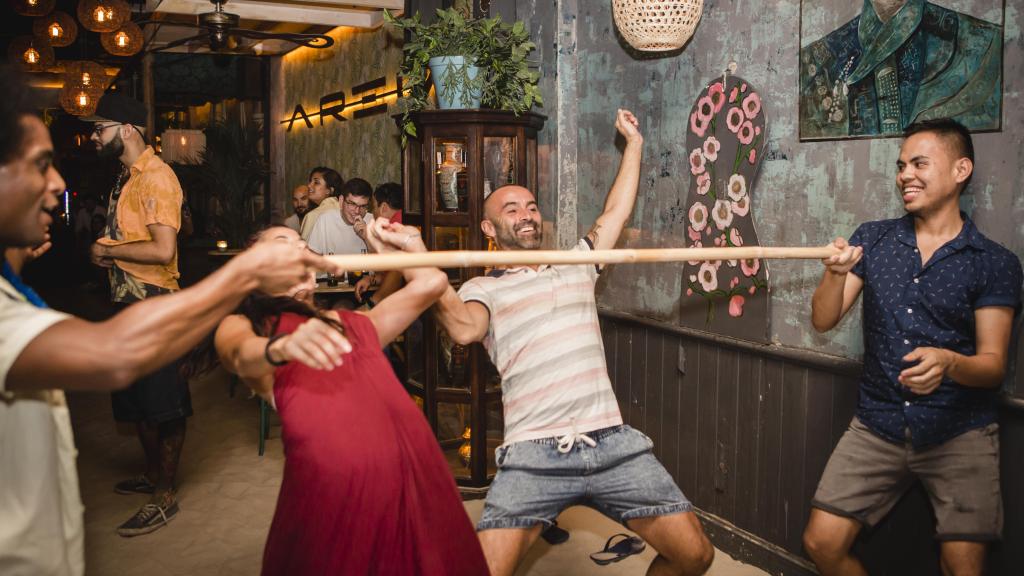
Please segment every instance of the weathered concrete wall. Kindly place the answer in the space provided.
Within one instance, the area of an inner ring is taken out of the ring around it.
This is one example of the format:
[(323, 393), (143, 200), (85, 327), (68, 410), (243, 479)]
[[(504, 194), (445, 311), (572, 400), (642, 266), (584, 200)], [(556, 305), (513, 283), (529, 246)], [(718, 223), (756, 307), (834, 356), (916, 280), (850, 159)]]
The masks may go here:
[[(645, 157), (641, 190), (624, 245), (632, 247), (684, 246), (685, 219), (684, 204), (690, 183), (685, 146), (688, 112), (701, 88), (733, 59), (739, 64), (737, 73), (757, 87), (765, 100), (769, 136), (764, 164), (751, 196), (760, 241), (766, 245), (823, 245), (836, 235), (849, 236), (860, 222), (902, 215), (902, 204), (893, 187), (899, 139), (800, 143), (797, 132), (797, 103), (800, 1), (705, 0), (703, 19), (685, 49), (664, 55), (642, 55), (631, 50), (618, 34), (612, 20), (611, 3), (562, 0), (542, 2), (493, 2), (491, 11), (526, 20), (538, 41), (548, 124), (544, 132), (547, 144), (567, 139), (551, 132), (558, 127), (576, 127), (575, 157), (549, 150), (550, 180), (541, 182), (540, 196), (548, 218), (552, 204), (564, 210), (575, 204), (579, 235), (585, 233), (597, 216), (619, 161), (612, 118), (617, 107), (632, 109), (640, 118), (645, 138)], [(1019, 98), (1024, 85), (1024, 53), (1021, 34), (1024, 18), (1016, 1), (1006, 4), (1005, 22), (1003, 131), (976, 135), (977, 170), (964, 206), (986, 234), (1024, 256), (1024, 196), (1017, 191), (1024, 178), (1024, 117)], [(861, 351), (859, 313), (851, 314), (837, 330), (825, 335), (814, 334), (809, 325), (809, 301), (821, 272), (818, 262), (771, 262), (771, 339), (780, 343), (856, 358)], [(601, 304), (621, 311), (668, 321), (677, 319), (682, 269), (678, 266), (622, 266), (610, 272), (600, 293)], [(574, 163), (578, 190), (570, 204), (558, 197), (558, 172), (571, 167)], [(575, 60), (575, 82), (567, 86), (562, 79), (564, 64), (559, 58)], [(992, 0), (977, 0), (983, 15), (990, 17)], [(823, 30), (831, 14), (810, 17)], [(548, 45), (553, 26), (557, 46)], [(859, 1), (847, 10), (856, 15)], [(574, 118), (557, 118), (567, 111)], [(563, 96), (573, 101), (558, 105)]]
[(320, 126), (320, 117), (310, 117), (313, 128), (308, 128), (301, 119), (296, 121), (290, 132), (280, 121), (290, 118), (296, 105), (301, 105), (308, 114), (318, 113), (321, 97), (336, 91), (345, 91), (346, 103), (354, 100), (351, 88), (383, 76), (387, 84), (377, 92), (394, 90), (402, 56), (400, 35), (386, 25), (374, 30), (338, 28), (329, 33), (337, 41), (331, 48), (323, 50), (300, 48), (283, 57), (281, 67), (283, 79), (283, 115), (273, 119), (273, 128), (284, 143), (283, 191), (289, 198), (292, 187), (305, 181), (311, 168), (322, 165), (337, 169), (345, 178), (362, 177), (375, 186), (386, 181), (401, 182), (401, 151), (398, 129), (390, 115), (396, 113), (396, 96), (388, 96), (389, 113), (354, 119), (353, 114), (359, 107), (351, 107), (342, 114), (348, 121), (342, 122), (328, 116)]

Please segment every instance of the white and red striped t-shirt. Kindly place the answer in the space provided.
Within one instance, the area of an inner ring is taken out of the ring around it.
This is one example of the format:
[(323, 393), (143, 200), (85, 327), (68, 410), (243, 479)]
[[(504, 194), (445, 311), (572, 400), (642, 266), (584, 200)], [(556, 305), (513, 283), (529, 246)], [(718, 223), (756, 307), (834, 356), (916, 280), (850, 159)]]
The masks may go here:
[[(583, 433), (622, 424), (619, 408), (608, 376), (595, 299), (596, 267), (590, 264), (511, 268), (468, 280), (458, 292), (464, 302), (478, 301), (490, 311), (490, 323), (483, 344), (502, 379), (505, 434), (505, 443)], [(591, 250), (585, 238), (577, 245), (576, 250)]]

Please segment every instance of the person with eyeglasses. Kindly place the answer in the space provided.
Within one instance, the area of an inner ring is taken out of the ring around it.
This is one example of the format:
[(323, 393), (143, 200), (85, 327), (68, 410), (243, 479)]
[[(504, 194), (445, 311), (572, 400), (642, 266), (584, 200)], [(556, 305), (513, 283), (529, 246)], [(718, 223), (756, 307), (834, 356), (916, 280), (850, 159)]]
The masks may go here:
[[(146, 142), (144, 135), (147, 111), (144, 104), (127, 96), (111, 93), (102, 97), (93, 116), (83, 119), (95, 123), (91, 139), (100, 158), (118, 158), (123, 166), (110, 195), (107, 224), (103, 234), (91, 247), (91, 261), (108, 270), (112, 301), (118, 311), (135, 302), (178, 291), (177, 238), (182, 219), (183, 190), (174, 172)], [(134, 424), (145, 454), (145, 467), (141, 474), (118, 483), (114, 489), (119, 494), (149, 494), (152, 499), (116, 529), (119, 535), (127, 537), (149, 533), (162, 527), (178, 513), (175, 478), (184, 441), (187, 418), (193, 414), (187, 380), (180, 375), (178, 363), (173, 362), (136, 381), (130, 388), (112, 393), (113, 414), (116, 421)]]
[(341, 198), (340, 209), (323, 214), (316, 222), (309, 237), (308, 243), (310, 248), (319, 254), (358, 254), (366, 251), (368, 247), (365, 241), (366, 227), (374, 220), (370, 211), (372, 187), (365, 179), (353, 178), (345, 183), (341, 188)]

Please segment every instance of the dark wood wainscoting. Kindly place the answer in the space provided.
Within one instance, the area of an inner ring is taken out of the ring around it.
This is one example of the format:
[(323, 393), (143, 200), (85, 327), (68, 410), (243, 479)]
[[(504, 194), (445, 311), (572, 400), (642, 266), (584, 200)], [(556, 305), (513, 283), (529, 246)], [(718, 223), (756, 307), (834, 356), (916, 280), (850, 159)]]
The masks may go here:
[[(656, 322), (608, 310), (601, 310), (601, 323), (609, 371), (625, 421), (654, 439), (656, 454), (698, 509), (716, 546), (776, 574), (815, 573), (802, 550), (801, 536), (810, 510), (810, 502), (829, 455), (856, 411), (859, 362), (793, 348), (756, 344)], [(918, 485), (905, 496), (884, 522), (860, 538), (856, 549), (872, 575), (938, 575), (937, 546), (932, 538), (934, 522), (926, 494)], [(1002, 416), (1003, 483), (1006, 512), (1005, 543), (994, 548), (990, 566), (996, 574), (1020, 574), (1009, 568), (1024, 566), (1024, 492), (1024, 412), (1008, 402)]]

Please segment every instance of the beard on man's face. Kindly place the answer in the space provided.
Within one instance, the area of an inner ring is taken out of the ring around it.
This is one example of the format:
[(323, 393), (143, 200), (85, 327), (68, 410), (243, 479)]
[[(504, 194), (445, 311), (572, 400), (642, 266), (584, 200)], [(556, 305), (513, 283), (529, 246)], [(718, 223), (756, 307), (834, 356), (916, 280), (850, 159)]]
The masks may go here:
[[(514, 249), (527, 250), (539, 248), (542, 243), (542, 227), (539, 221), (529, 220), (522, 220), (509, 227), (503, 223), (494, 223), (496, 239), (500, 247), (504, 249)], [(524, 234), (519, 233), (525, 228), (532, 228), (533, 230)]]
[(98, 147), (97, 154), (101, 159), (120, 157), (124, 150), (124, 143), (119, 133), (113, 137), (111, 141)]

